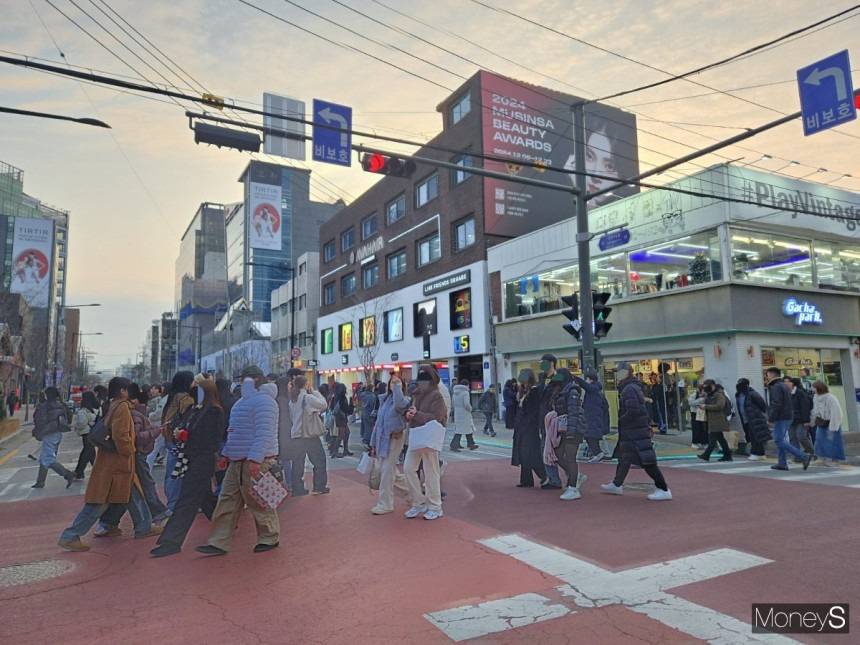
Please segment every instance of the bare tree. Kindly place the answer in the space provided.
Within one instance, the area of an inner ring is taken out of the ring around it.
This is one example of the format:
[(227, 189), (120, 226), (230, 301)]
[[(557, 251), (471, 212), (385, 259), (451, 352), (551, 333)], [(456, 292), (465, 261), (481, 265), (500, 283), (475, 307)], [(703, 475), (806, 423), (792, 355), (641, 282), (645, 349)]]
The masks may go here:
[(374, 380), (377, 357), (381, 348), (383, 337), (384, 313), (389, 305), (391, 298), (390, 294), (379, 298), (357, 302), (353, 309), (349, 310), (350, 314), (359, 316), (357, 321), (346, 321), (357, 325), (354, 330), (353, 345), (356, 351), (364, 376), (364, 382), (370, 384)]

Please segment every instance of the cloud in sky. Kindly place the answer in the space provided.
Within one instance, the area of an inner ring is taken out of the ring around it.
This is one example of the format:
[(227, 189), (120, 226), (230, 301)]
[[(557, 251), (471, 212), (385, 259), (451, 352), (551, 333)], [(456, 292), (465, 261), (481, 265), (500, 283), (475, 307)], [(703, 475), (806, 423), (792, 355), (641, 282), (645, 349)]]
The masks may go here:
[[(195, 144), (180, 106), (139, 98), (53, 76), (2, 66), (0, 76), (4, 104), (102, 119), (114, 126), (112, 131), (0, 115), (1, 159), (25, 170), (25, 191), (72, 212), (68, 302), (100, 301), (104, 307), (82, 310), (82, 329), (106, 334), (90, 338), (90, 347), (102, 353), (97, 364), (108, 368), (136, 355), (150, 320), (173, 308), (174, 268), (180, 237), (201, 201), (228, 202), (242, 198), (237, 178), (250, 156)], [(205, 86), (217, 94), (259, 103), (265, 89), (307, 100), (317, 97), (352, 105), (357, 126), (422, 139), (439, 130), (442, 118), (433, 109), (448, 92), (362, 56), (348, 52), (278, 22), (234, 0), (191, 0), (141, 3), (130, 0), (110, 0), (111, 6)], [(663, 1), (493, 0), (493, 4), (527, 15), (537, 21), (674, 72), (721, 57), (816, 20), (845, 6), (842, 2), (824, 1), (816, 3)], [(587, 95), (604, 94), (663, 76), (466, 1), (384, 0), (402, 12), (459, 33), (526, 66), (590, 91)], [(475, 66), (365, 19), (329, 1), (295, 1), (378, 41), (392, 43), (454, 72), (447, 73), (343, 31), (278, 0), (252, 0), (271, 11), (326, 36), (362, 48), (454, 89), (476, 70)], [(137, 77), (136, 73), (44, 3), (33, 1), (50, 32), (48, 36), (28, 2), (7, 3), (0, 31), (2, 49), (58, 60), (51, 35), (72, 63)], [(696, 79), (722, 89), (792, 79), (796, 68), (855, 43), (856, 20), (849, 21), (751, 59), (707, 73)], [(731, 150), (731, 158), (760, 151), (860, 176), (855, 141), (833, 133), (804, 141), (798, 124), (790, 124)], [(711, 97), (634, 108), (644, 117), (701, 124), (752, 126), (774, 118), (776, 114), (718, 94)], [(368, 0), (344, 0), (349, 5), (515, 78), (570, 92), (571, 88), (528, 72), (475, 47), (399, 16)], [(640, 158), (653, 165), (689, 150), (682, 144), (705, 145), (709, 139), (658, 122), (641, 120), (641, 145)], [(335, 194), (359, 195), (373, 180), (359, 171), (312, 164), (314, 198), (333, 202)], [(55, 2), (153, 83), (165, 81), (65, 0)], [(78, 3), (164, 76), (184, 88), (194, 83), (181, 72), (179, 78), (134, 44), (91, 3)], [(791, 83), (741, 93), (786, 112), (797, 109), (796, 87)], [(706, 92), (689, 83), (681, 82), (618, 100), (621, 106)], [(720, 138), (730, 131), (703, 127), (687, 129)], [(860, 135), (855, 123), (842, 131)]]

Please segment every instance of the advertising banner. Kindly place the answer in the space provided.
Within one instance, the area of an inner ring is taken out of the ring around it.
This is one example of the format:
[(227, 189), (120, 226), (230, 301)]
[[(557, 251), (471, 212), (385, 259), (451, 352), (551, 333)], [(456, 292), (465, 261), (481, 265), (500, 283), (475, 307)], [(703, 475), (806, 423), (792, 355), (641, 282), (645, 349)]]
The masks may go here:
[(15, 221), (14, 242), (13, 240), (10, 292), (21, 294), (30, 306), (36, 308), (45, 308), (49, 306), (51, 286), (51, 267), (54, 221), (47, 219), (25, 218), (17, 217)]
[(360, 338), (359, 347), (373, 347), (376, 343), (376, 320), (375, 316), (371, 316), (360, 319)]
[(248, 236), (250, 247), (259, 249), (282, 250), (281, 223), (282, 186), (250, 182), (250, 206), (248, 210)]
[[(525, 84), (482, 71), (480, 81), (481, 88), (483, 152), (487, 155), (506, 158), (509, 162), (484, 161), (484, 168), (511, 175), (573, 186), (574, 175), (521, 166), (517, 162), (523, 161), (575, 171), (572, 106), (580, 98)], [(515, 236), (571, 217), (574, 213), (574, 200), (571, 194), (551, 189), (534, 187), (499, 179), (484, 178), (484, 207), (485, 231), (490, 235)], [(638, 150), (635, 115), (599, 103), (586, 106), (586, 171), (610, 177), (631, 177), (638, 173)], [(623, 187), (589, 202), (590, 208), (639, 192), (637, 187)], [(593, 192), (613, 185), (611, 180), (588, 177), (586, 190)]]

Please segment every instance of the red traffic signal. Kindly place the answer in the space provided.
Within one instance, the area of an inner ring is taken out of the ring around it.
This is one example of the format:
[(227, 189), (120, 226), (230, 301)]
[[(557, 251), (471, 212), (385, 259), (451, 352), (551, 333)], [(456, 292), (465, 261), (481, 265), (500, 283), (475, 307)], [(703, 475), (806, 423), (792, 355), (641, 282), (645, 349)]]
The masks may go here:
[(372, 173), (400, 177), (409, 177), (416, 171), (416, 165), (412, 160), (386, 156), (378, 153), (365, 153), (361, 158), (361, 165), (364, 170)]

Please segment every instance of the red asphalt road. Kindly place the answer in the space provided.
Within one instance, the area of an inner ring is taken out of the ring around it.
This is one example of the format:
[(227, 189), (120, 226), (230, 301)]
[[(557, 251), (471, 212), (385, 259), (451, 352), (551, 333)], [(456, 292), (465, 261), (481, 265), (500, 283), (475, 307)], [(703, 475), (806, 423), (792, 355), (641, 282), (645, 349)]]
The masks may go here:
[[(625, 569), (729, 546), (776, 562), (671, 590), (675, 595), (749, 622), (752, 602), (856, 602), (860, 595), (858, 490), (671, 469), (666, 474), (676, 499), (653, 504), (638, 490), (619, 497), (597, 494), (598, 484), (612, 477), (610, 465), (586, 466), (585, 498), (575, 502), (559, 502), (556, 491), (514, 488), (518, 472), (500, 460), (452, 464), (445, 476), (446, 518), (435, 522), (403, 519), (400, 512), (376, 518), (368, 512), (375, 500), (356, 472), (331, 473), (332, 495), (289, 499), (282, 508), (282, 547), (267, 554), (251, 554), (255, 534), (250, 516), (245, 513), (229, 556), (205, 559), (192, 549), (205, 541), (209, 524), (200, 516), (179, 556), (156, 560), (147, 555), (155, 541), (88, 539), (94, 551), (81, 554), (64, 553), (55, 545), (59, 533), (78, 510), (82, 497), (0, 504), (0, 566), (58, 558), (74, 563), (76, 568), (54, 580), (0, 589), (0, 641), (12, 643), (445, 643), (449, 639), (422, 617), (426, 613), (533, 591), (557, 600), (560, 581), (476, 543), (481, 539), (511, 532), (560, 548), (608, 569)], [(547, 642), (592, 643), (691, 643), (696, 639), (617, 605), (599, 609), (577, 609), (575, 614), (479, 639), (479, 643)], [(852, 636), (794, 637), (808, 642), (847, 643)], [(628, 482), (647, 481), (643, 472), (633, 471)]]

